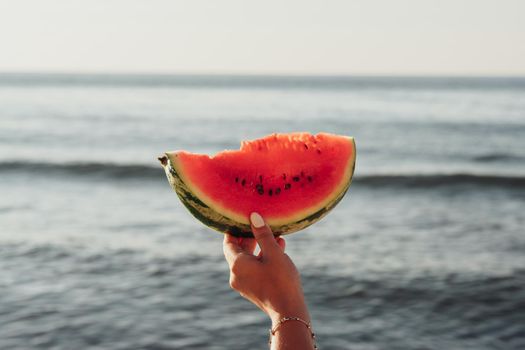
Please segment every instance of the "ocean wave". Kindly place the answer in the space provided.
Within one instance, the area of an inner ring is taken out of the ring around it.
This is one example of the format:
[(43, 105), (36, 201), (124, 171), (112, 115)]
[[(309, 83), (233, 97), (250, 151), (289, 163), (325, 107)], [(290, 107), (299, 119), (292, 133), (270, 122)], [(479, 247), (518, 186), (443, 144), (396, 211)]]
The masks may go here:
[(0, 173), (31, 173), (45, 175), (70, 175), (86, 177), (92, 177), (96, 176), (100, 177), (124, 179), (145, 179), (158, 178), (163, 172), (161, 166), (156, 167), (138, 164), (125, 164), (94, 162), (81, 162), (61, 163), (22, 161), (8, 161), (4, 162), (0, 162)]
[(490, 154), (485, 154), (476, 156), (471, 159), (475, 162), (485, 163), (496, 162), (522, 161), (525, 160), (525, 157), (513, 154), (497, 153), (492, 153)]
[(509, 176), (490, 174), (452, 173), (454, 174), (426, 174), (380, 175), (369, 175), (357, 177), (355, 181), (360, 185), (378, 187), (405, 187), (428, 188), (447, 186), (488, 186), (510, 188), (525, 188), (525, 176)]
[[(128, 179), (157, 180), (165, 176), (160, 166), (140, 164), (126, 164), (95, 162), (82, 162), (60, 163), (24, 161), (6, 161), (0, 163), (0, 173), (30, 173), (42, 175), (70, 176), (81, 177), (101, 177), (110, 180), (124, 180)], [(525, 176), (519, 176), (492, 174), (457, 173), (443, 174), (435, 173), (433, 174), (369, 174), (356, 176), (354, 180), (355, 185), (371, 187), (401, 187), (432, 188), (446, 186), (488, 186), (508, 188), (525, 188)]]

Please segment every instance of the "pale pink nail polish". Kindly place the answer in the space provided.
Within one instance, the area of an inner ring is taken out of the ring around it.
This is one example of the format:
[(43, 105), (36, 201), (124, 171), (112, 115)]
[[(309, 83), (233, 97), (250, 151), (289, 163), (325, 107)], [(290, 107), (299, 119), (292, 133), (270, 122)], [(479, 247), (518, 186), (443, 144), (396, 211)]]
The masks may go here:
[(263, 219), (258, 213), (254, 212), (250, 214), (250, 220), (252, 224), (255, 228), (261, 228), (265, 226), (265, 223)]

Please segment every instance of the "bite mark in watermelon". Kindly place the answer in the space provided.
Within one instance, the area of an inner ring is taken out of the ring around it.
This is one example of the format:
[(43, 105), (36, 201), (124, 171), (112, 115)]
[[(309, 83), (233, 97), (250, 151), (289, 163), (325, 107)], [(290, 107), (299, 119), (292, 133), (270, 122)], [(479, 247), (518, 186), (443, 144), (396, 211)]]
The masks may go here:
[(354, 138), (324, 133), (313, 135), (306, 133), (291, 133), (289, 134), (273, 134), (260, 139), (242, 142), (240, 150), (227, 150), (211, 156), (180, 151), (168, 152), (159, 159), (165, 170), (169, 182), (176, 192), (182, 202), (194, 216), (208, 226), (222, 232), (228, 232), (237, 236), (252, 237), (249, 220), (250, 212), (258, 212), (264, 217), (276, 235), (286, 234), (298, 231), (314, 223), (326, 215), (343, 197), (351, 182), (355, 167), (356, 153)]

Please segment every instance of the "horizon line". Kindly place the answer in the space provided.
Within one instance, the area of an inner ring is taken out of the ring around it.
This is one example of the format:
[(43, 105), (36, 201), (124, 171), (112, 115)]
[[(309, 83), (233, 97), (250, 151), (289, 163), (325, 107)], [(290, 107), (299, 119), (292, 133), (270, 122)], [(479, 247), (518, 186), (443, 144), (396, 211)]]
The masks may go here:
[(306, 72), (302, 73), (294, 72), (238, 72), (204, 71), (141, 71), (79, 70), (0, 70), (0, 75), (30, 75), (85, 76), (100, 76), (104, 75), (111, 76), (160, 76), (215, 77), (253, 77), (262, 78), (266, 77), (271, 78), (283, 77), (298, 78), (334, 78), (338, 77), (343, 78), (516, 78), (518, 79), (525, 78), (525, 73), (512, 74), (474, 73), (372, 73), (368, 72), (360, 73), (352, 73), (348, 72), (336, 73), (310, 73)]

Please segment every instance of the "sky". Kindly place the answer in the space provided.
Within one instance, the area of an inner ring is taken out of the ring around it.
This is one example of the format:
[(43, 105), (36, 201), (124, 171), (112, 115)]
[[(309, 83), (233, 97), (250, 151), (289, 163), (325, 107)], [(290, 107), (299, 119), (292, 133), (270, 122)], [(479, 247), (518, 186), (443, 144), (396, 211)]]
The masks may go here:
[(317, 1), (301, 0), (184, 0), (0, 0), (0, 72), (65, 72), (266, 74), (435, 75), (525, 75), (525, 0), (369, 0), (355, 1), (321, 0)]

